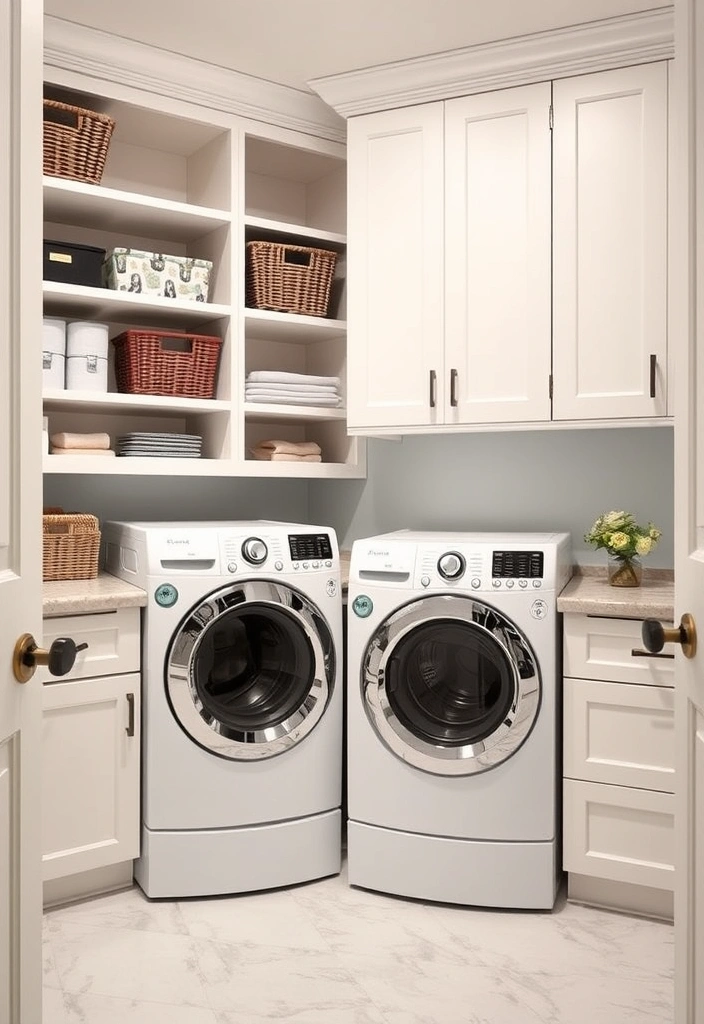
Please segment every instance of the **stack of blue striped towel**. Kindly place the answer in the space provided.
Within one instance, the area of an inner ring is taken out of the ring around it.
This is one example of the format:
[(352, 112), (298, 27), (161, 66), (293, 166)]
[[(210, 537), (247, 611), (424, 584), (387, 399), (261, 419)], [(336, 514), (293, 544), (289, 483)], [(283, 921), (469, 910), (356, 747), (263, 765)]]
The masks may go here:
[(248, 373), (245, 382), (245, 402), (300, 406), (338, 407), (341, 403), (339, 377), (310, 375), (290, 372), (258, 370)]

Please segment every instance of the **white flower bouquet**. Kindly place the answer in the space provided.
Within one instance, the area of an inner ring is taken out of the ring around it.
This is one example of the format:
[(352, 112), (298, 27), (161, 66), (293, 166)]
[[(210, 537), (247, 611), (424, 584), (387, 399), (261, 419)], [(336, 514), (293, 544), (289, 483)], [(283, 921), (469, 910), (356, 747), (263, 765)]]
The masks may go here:
[(649, 555), (661, 536), (661, 532), (651, 521), (645, 526), (639, 526), (632, 514), (621, 510), (607, 512), (598, 517), (588, 532), (584, 536), (584, 540), (598, 549), (602, 548), (606, 550), (610, 559), (616, 563), (609, 571), (609, 578), (612, 585), (629, 586), (639, 586), (641, 577), (640, 558)]

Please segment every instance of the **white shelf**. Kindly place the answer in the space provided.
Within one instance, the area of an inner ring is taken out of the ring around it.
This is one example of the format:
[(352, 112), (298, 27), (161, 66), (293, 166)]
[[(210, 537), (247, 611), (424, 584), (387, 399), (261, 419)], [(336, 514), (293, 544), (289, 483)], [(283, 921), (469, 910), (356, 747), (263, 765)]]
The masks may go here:
[(338, 407), (334, 408), (307, 406), (295, 406), (245, 402), (244, 407), (245, 416), (251, 421), (269, 422), (299, 420), (321, 420), (328, 421), (346, 419), (346, 410)]
[(333, 463), (292, 463), (249, 460), (222, 460), (214, 459), (162, 458), (70, 456), (43, 455), (43, 470), (44, 474), (152, 476), (214, 476), (280, 478), (357, 479), (365, 475), (358, 465)]
[(302, 243), (341, 252), (345, 250), (347, 242), (346, 235), (338, 233), (303, 225), (259, 217), (246, 216), (244, 220), (246, 240), (260, 239), (281, 242), (290, 241), (292, 237), (298, 238)]
[(177, 396), (161, 396), (70, 391), (57, 389), (46, 389), (42, 395), (44, 409), (48, 411), (70, 410), (77, 411), (90, 411), (95, 410), (125, 412), (155, 412), (160, 414), (177, 413), (203, 413), (230, 412), (232, 407), (230, 402), (221, 400), (195, 399)]
[(237, 475), (241, 476), (298, 478), (349, 479), (358, 479), (366, 476), (366, 472), (356, 464), (348, 464), (324, 462), (320, 463), (290, 462), (275, 462), (252, 460), (247, 460), (239, 464)]
[(44, 216), (47, 221), (153, 237), (168, 241), (189, 242), (231, 222), (231, 216), (228, 212), (140, 194), (47, 176), (44, 176)]
[(308, 344), (335, 338), (344, 338), (347, 330), (347, 321), (255, 309), (247, 307), (244, 312), (245, 326), (245, 334), (248, 339), (276, 341), (298, 344)]
[(209, 321), (230, 316), (232, 307), (225, 305), (149, 296), (107, 289), (73, 285), (45, 280), (43, 287), (45, 313), (74, 317), (158, 327), (177, 326)]

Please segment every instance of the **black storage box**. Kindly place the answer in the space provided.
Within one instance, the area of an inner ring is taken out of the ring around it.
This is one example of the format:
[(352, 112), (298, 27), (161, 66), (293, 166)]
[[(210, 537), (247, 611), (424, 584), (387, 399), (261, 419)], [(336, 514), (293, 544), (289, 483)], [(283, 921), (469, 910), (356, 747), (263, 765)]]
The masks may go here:
[(102, 265), (105, 258), (105, 249), (84, 245), (44, 239), (43, 244), (43, 280), (95, 287), (103, 287), (102, 272)]

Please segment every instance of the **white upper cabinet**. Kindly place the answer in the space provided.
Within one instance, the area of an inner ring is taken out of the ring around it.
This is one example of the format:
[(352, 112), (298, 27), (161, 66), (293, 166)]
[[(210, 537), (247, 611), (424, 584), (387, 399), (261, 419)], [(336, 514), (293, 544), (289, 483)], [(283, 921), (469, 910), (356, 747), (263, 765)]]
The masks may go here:
[(350, 119), (348, 126), (348, 427), (430, 425), (443, 422), (445, 396), (443, 346), (443, 104), (435, 103)]
[(551, 320), (550, 297), (550, 83), (448, 101), (445, 105), (445, 320), (446, 422), (459, 424), (545, 420), (550, 418), (549, 378), (551, 370), (550, 333)]
[(571, 420), (662, 416), (666, 414), (667, 302), (667, 64), (654, 63), (554, 82), (554, 147), (553, 242), (554, 306), (553, 311), (554, 419)]

